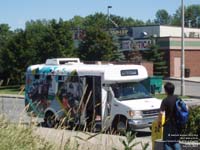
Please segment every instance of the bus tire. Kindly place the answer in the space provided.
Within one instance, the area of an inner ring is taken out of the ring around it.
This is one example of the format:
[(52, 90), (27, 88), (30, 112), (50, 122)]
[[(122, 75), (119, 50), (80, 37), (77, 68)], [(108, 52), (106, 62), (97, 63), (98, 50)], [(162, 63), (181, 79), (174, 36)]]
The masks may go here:
[(54, 113), (50, 111), (48, 111), (45, 115), (44, 120), (45, 126), (49, 128), (53, 128), (56, 127), (56, 126), (58, 122), (57, 121)]
[(127, 118), (123, 116), (119, 116), (115, 117), (115, 118), (112, 124), (112, 128), (114, 131), (114, 133), (122, 135), (126, 133), (128, 129), (128, 125)]

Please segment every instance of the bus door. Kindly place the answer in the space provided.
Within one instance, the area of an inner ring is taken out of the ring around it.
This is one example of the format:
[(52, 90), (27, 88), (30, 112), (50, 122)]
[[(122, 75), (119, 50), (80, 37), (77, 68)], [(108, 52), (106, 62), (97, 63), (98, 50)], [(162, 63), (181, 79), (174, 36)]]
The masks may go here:
[(102, 89), (102, 117), (103, 115), (102, 123), (102, 127), (105, 129), (109, 128), (112, 120), (111, 112), (112, 110), (112, 106), (113, 96), (112, 91), (110, 86), (106, 86), (106, 84)]
[(96, 122), (101, 122), (101, 89), (101, 76), (86, 76), (86, 84), (87, 88), (85, 93), (84, 95), (84, 99), (83, 103), (85, 104), (86, 110), (86, 121), (88, 128), (93, 128)]

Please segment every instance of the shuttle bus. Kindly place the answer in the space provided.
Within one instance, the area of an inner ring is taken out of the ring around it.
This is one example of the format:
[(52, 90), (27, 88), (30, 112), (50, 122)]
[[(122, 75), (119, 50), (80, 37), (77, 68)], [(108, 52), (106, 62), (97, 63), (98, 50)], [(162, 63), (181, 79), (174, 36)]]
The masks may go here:
[(116, 131), (127, 130), (134, 130), (149, 127), (151, 126), (153, 121), (157, 118), (161, 101), (155, 98), (153, 98), (143, 85), (142, 81), (148, 77), (147, 71), (144, 66), (140, 65), (123, 64), (85, 64), (80, 62), (79, 58), (56, 58), (54, 59), (47, 59), (45, 64), (30, 65), (27, 69), (26, 74), (25, 97), (25, 103), (28, 114), (33, 114), (36, 116), (44, 118), (44, 121), (47, 127), (54, 127), (59, 124), (70, 125), (70, 126), (81, 125), (88, 127), (94, 126), (102, 131), (110, 128)]

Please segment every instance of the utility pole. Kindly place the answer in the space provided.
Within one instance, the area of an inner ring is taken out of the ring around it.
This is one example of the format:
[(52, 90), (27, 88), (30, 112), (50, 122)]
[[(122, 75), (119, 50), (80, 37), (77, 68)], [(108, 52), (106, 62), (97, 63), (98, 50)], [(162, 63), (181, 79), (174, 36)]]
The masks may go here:
[(185, 58), (184, 45), (185, 47), (184, 42), (184, 21), (185, 23), (184, 18), (184, 4), (183, 0), (181, 0), (182, 14), (182, 31), (181, 29), (182, 33), (181, 44), (181, 50), (182, 48), (181, 53), (181, 95), (184, 96), (185, 94), (185, 79), (184, 81), (185, 73)]
[(109, 9), (113, 7), (111, 6), (107, 6), (107, 31), (109, 31), (109, 26), (110, 14)]

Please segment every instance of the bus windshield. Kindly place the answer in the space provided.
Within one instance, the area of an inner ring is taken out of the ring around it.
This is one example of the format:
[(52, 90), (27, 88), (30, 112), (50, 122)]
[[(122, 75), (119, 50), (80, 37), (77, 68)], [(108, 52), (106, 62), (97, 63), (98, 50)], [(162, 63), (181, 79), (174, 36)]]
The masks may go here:
[(151, 95), (150, 94), (144, 86), (139, 82), (132, 82), (130, 83), (120, 83), (112, 84), (111, 86), (114, 93), (115, 98), (116, 98), (120, 101), (131, 100), (136, 99), (151, 98)]

